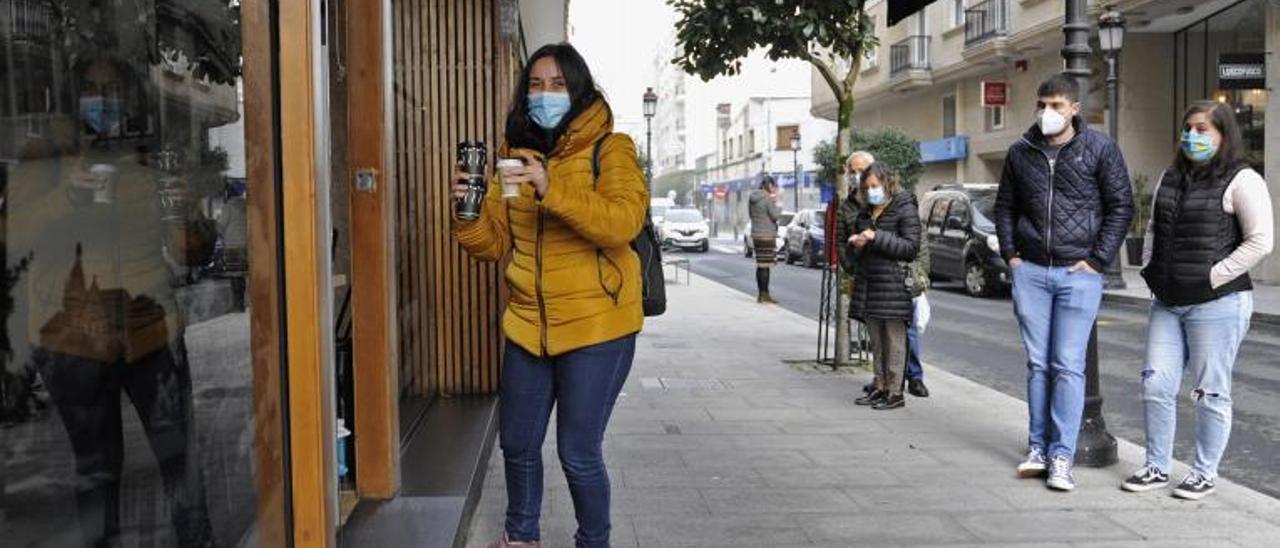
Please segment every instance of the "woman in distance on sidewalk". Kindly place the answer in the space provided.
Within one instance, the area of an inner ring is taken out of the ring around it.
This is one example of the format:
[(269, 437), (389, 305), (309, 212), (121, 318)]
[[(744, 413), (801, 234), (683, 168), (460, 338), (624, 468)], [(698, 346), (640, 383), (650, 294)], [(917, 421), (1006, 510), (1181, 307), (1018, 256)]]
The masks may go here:
[(913, 317), (912, 295), (907, 283), (909, 274), (904, 265), (914, 260), (920, 247), (921, 227), (914, 194), (903, 189), (899, 178), (879, 164), (873, 164), (863, 175), (857, 190), (861, 207), (854, 219), (844, 218), (837, 227), (837, 241), (852, 248), (854, 271), (853, 290), (850, 306), (850, 317), (862, 321), (868, 328), (875, 364), (875, 389), (869, 394), (854, 401), (859, 405), (869, 405), (878, 410), (896, 409), (905, 406), (903, 394), (903, 372), (906, 360), (907, 328)]
[[(478, 260), (495, 261), (513, 255), (505, 277), (510, 291), (502, 323), (507, 340), (500, 389), (500, 437), (508, 499), (504, 533), (494, 547), (539, 547), (543, 475), (541, 452), (552, 409), (556, 409), (558, 454), (568, 483), (578, 523), (574, 544), (580, 548), (609, 547), (610, 530), (610, 485), (601, 447), (609, 417), (633, 362), (636, 336), (643, 324), (640, 260), (629, 244), (643, 226), (649, 198), (632, 139), (623, 133), (613, 133), (613, 115), (581, 56), (570, 44), (547, 45), (533, 54), (518, 80), (499, 158), (523, 158), (526, 166), (504, 170), (505, 183), (520, 183), (519, 196), (504, 199), (502, 185), (490, 184), (479, 219), (470, 222), (454, 219), (454, 233), (463, 247)], [(465, 191), (465, 173), (455, 173), (455, 196)], [(599, 147), (598, 177), (593, 171), (593, 153)]]

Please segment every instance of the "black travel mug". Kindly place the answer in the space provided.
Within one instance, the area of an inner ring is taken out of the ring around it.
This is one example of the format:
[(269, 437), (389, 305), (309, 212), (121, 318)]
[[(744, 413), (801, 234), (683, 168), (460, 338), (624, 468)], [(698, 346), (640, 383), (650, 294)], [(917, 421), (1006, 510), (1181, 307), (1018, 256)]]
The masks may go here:
[(468, 175), (467, 182), (467, 191), (456, 203), (456, 216), (462, 220), (474, 220), (479, 218), (483, 201), (487, 188), (484, 173), (485, 164), (487, 159), (487, 150), (485, 144), (479, 141), (463, 141), (457, 145), (457, 160), (462, 170)]

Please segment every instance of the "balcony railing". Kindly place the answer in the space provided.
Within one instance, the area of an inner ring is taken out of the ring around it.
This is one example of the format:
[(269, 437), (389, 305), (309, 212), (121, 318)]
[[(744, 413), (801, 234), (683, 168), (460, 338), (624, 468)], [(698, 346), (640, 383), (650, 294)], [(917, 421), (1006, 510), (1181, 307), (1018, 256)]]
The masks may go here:
[(891, 75), (897, 75), (908, 70), (930, 70), (930, 56), (929, 49), (931, 36), (911, 36), (891, 46), (890, 52), (891, 62)]
[(965, 26), (966, 46), (970, 46), (980, 43), (997, 36), (1003, 36), (1007, 34), (1009, 25), (1009, 7), (1008, 0), (986, 0), (976, 4), (965, 10)]

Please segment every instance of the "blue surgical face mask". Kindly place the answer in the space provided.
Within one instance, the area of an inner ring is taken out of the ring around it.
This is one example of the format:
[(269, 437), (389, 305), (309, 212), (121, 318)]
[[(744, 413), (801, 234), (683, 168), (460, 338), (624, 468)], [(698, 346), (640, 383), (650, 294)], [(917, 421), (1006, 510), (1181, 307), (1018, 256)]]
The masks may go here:
[(81, 96), (79, 101), (81, 119), (96, 133), (102, 135), (108, 135), (118, 127), (121, 119), (121, 108), (118, 100), (96, 96)]
[(1190, 160), (1197, 163), (1205, 163), (1212, 159), (1217, 153), (1217, 148), (1214, 144), (1211, 136), (1205, 133), (1187, 131), (1182, 134), (1181, 147), (1184, 155)]
[(883, 187), (874, 187), (867, 190), (868, 202), (874, 206), (884, 205), (886, 197)]
[(529, 114), (533, 121), (543, 128), (549, 130), (559, 126), (564, 117), (571, 108), (571, 101), (568, 93), (560, 92), (548, 92), (528, 94), (528, 106)]

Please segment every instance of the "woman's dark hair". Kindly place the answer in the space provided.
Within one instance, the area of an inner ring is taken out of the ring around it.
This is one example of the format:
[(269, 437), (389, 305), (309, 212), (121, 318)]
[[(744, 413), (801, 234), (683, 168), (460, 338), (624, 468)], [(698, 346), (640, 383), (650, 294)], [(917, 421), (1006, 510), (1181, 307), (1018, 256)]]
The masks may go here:
[(771, 188), (776, 188), (776, 182), (774, 178), (770, 175), (763, 175), (759, 188), (763, 190), (768, 190)]
[(871, 178), (875, 178), (885, 190), (885, 194), (887, 198), (891, 198), (895, 196), (903, 190), (899, 177), (887, 166), (877, 161), (867, 168), (863, 173), (857, 190), (858, 202), (865, 205), (870, 203), (867, 194), (867, 183)]
[[(584, 59), (573, 46), (564, 43), (544, 45), (533, 53), (520, 73), (506, 122), (505, 136), (508, 146), (533, 149), (545, 154), (550, 153), (571, 122), (598, 99), (602, 97)], [(571, 108), (557, 127), (546, 131), (531, 119), (528, 108), (529, 81), (532, 68), (536, 62), (547, 57), (552, 58), (558, 66), (564, 79), (571, 102)]]
[(1212, 175), (1218, 177), (1229, 176), (1233, 170), (1246, 163), (1242, 133), (1232, 108), (1228, 104), (1205, 100), (1194, 102), (1187, 110), (1183, 117), (1179, 132), (1186, 131), (1186, 125), (1190, 118), (1197, 114), (1207, 114), (1210, 122), (1221, 135), (1221, 140), (1217, 153), (1207, 164), (1197, 164), (1186, 157), (1181, 151), (1180, 139), (1172, 171), (1183, 176), (1205, 169)]

